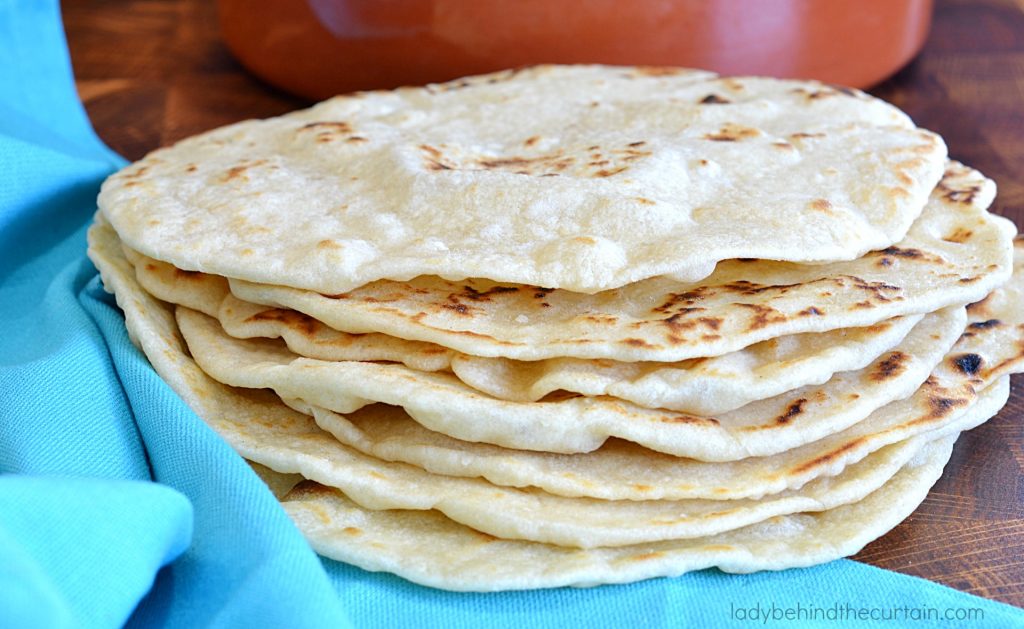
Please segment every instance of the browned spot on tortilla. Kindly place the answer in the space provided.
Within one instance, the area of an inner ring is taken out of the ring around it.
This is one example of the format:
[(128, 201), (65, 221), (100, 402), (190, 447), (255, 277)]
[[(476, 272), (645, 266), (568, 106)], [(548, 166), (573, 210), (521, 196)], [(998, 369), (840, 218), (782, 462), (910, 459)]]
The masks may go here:
[(342, 121), (320, 121), (303, 125), (299, 130), (318, 130), (333, 133), (352, 133), (352, 128), (349, 122)]
[(717, 133), (706, 134), (704, 138), (712, 141), (731, 142), (739, 141), (760, 136), (761, 132), (756, 129), (732, 123), (725, 123)]
[(788, 470), (788, 475), (799, 475), (811, 470), (824, 466), (848, 452), (856, 448), (867, 441), (867, 437), (862, 437), (851, 442), (845, 444), (829, 452)]
[(235, 166), (231, 166), (220, 178), (221, 181), (229, 181), (232, 179), (242, 179), (249, 180), (245, 173), (248, 170), (254, 166), (258, 166), (266, 163), (266, 160), (258, 160), (254, 162), (243, 162)]
[(896, 171), (896, 175), (900, 182), (906, 186), (913, 186), (915, 182), (913, 178), (909, 176), (906, 172), (900, 170)]
[(892, 258), (888, 257), (882, 257), (876, 262), (876, 266), (882, 267), (886, 267), (891, 266), (893, 262)]
[(957, 188), (950, 186), (944, 178), (935, 188), (941, 192), (941, 196), (945, 199), (954, 203), (971, 204), (980, 192), (982, 188), (981, 184), (973, 184)]
[(649, 66), (638, 66), (633, 69), (633, 74), (637, 76), (649, 77), (672, 76), (682, 74), (686, 72), (685, 70), (677, 67)]
[(530, 147), (537, 143), (540, 139), (540, 136), (535, 135), (528, 138), (523, 142), (524, 146)]
[(556, 154), (531, 158), (519, 156), (497, 158), (483, 158), (478, 160), (477, 164), (484, 169), (493, 170), (500, 170), (519, 169), (525, 173), (531, 172), (530, 167), (541, 166), (557, 170), (563, 170), (576, 161), (571, 157), (566, 157)]
[(435, 171), (451, 170), (455, 167), (445, 160), (442, 152), (437, 148), (426, 144), (422, 144), (417, 147), (425, 153), (424, 164), (427, 169)]
[(958, 356), (950, 357), (951, 364), (959, 371), (970, 376), (976, 375), (984, 362), (982, 357), (975, 353), (966, 353)]
[(441, 307), (445, 309), (450, 310), (460, 315), (465, 316), (472, 316), (470, 307), (460, 303), (455, 303), (451, 304), (441, 304)]
[(144, 165), (137, 168), (137, 169), (129, 173), (126, 173), (120, 176), (126, 179), (136, 179), (141, 177), (147, 173), (149, 169), (149, 166)]
[(440, 161), (426, 160), (424, 165), (430, 170), (437, 171), (452, 170), (452, 167)]
[(336, 241), (328, 239), (324, 239), (319, 241), (315, 246), (319, 249), (340, 249), (344, 247)]
[(702, 425), (715, 426), (719, 425), (718, 420), (713, 418), (707, 418), (690, 415), (681, 415), (669, 416), (660, 416), (657, 420), (663, 423), (676, 424), (683, 424)]
[(646, 144), (646, 141), (635, 141), (627, 144), (628, 147), (636, 148), (642, 146)]
[(198, 168), (195, 164), (190, 164), (186, 167), (185, 171), (190, 173), (194, 172), (199, 169)]
[[(723, 321), (720, 317), (709, 317), (703, 316), (689, 319), (685, 318), (685, 312), (705, 310), (701, 308), (692, 309), (688, 308), (659, 321), (669, 329), (668, 339), (671, 344), (676, 345), (686, 342), (685, 333), (701, 325), (710, 331), (718, 331)], [(703, 340), (716, 340), (721, 337), (708, 332), (703, 334)]]
[(811, 306), (797, 313), (800, 316), (819, 316), (824, 315), (824, 311), (814, 306)]
[(805, 398), (800, 398), (789, 405), (784, 412), (773, 420), (775, 424), (781, 425), (786, 424), (803, 412), (803, 406), (809, 401)]
[(973, 322), (968, 325), (969, 328), (975, 330), (981, 330), (996, 327), (1003, 325), (1001, 321), (997, 319), (989, 319), (985, 321)]
[(315, 319), (303, 313), (291, 310), (273, 308), (255, 314), (247, 318), (245, 322), (271, 321), (281, 323), (291, 328), (296, 329), (308, 336), (315, 334), (320, 328), (321, 324)]
[(343, 532), (353, 536), (362, 534), (362, 530), (360, 528), (348, 526), (350, 527), (344, 527)]
[(993, 294), (991, 292), (989, 295), (978, 301), (968, 305), (966, 309), (969, 314), (980, 313), (985, 313), (989, 305), (989, 302), (992, 298)]
[(828, 213), (831, 212), (833, 206), (829, 200), (823, 198), (819, 198), (810, 202), (809, 205), (812, 210)]
[(917, 249), (909, 248), (900, 248), (893, 246), (880, 251), (879, 253), (884, 254), (891, 255), (903, 258), (917, 259), (921, 259), (925, 257), (924, 253)]
[(366, 142), (369, 140), (363, 136), (354, 135), (347, 138), (346, 141), (348, 143), (361, 143)]
[(798, 132), (796, 133), (790, 134), (790, 138), (796, 139), (800, 139), (819, 138), (825, 137), (824, 133), (817, 132), (813, 133), (803, 132)]
[(927, 253), (915, 248), (904, 248), (893, 246), (874, 252), (868, 255), (883, 256), (891, 256), (906, 259), (940, 264), (946, 262), (941, 257)]
[(869, 379), (876, 382), (880, 382), (894, 378), (905, 372), (910, 356), (903, 352), (899, 351), (893, 351), (884, 359), (874, 365), (869, 375)]
[(624, 171), (629, 167), (623, 166), (615, 169), (603, 169), (599, 170), (595, 173), (595, 177), (603, 178), (612, 176)]
[(928, 400), (930, 410), (929, 414), (925, 419), (938, 419), (947, 416), (957, 408), (966, 405), (969, 400), (963, 399), (945, 397), (936, 395), (937, 396), (930, 396)]
[(699, 102), (702, 104), (728, 104), (732, 102), (727, 99), (716, 94), (711, 93), (702, 98)]
[(491, 297), (497, 295), (512, 293), (517, 293), (519, 288), (511, 286), (495, 286), (483, 291), (479, 291), (468, 285), (464, 285), (461, 291), (457, 294), (456, 298), (463, 298), (478, 302), (488, 302), (492, 301)]
[(770, 291), (785, 294), (791, 289), (801, 285), (796, 283), (789, 284), (764, 285), (744, 280), (739, 280), (722, 285), (721, 289), (731, 292), (735, 292), (742, 295), (755, 295)]
[(789, 320), (786, 316), (772, 307), (760, 304), (754, 304), (738, 303), (737, 306), (743, 307), (751, 311), (751, 318), (747, 330), (752, 331), (760, 329), (772, 324), (784, 323)]
[(418, 147), (432, 158), (439, 159), (443, 156), (440, 150), (430, 145), (423, 144)]
[(146, 263), (144, 268), (148, 271), (153, 272), (157, 272), (158, 268), (155, 264), (151, 263)]
[(633, 484), (632, 487), (635, 490), (642, 492), (649, 492), (654, 488), (649, 485), (643, 484)]
[(386, 479), (387, 477), (382, 474), (372, 470), (367, 473), (371, 476), (378, 479)]
[(654, 205), (657, 203), (654, 201), (646, 198), (640, 197), (636, 197), (635, 200), (640, 203), (646, 205)]
[(853, 309), (869, 309), (877, 306), (869, 300), (865, 300), (863, 301), (857, 302), (853, 304)]
[(622, 342), (626, 344), (634, 347), (653, 348), (654, 346), (647, 342), (642, 339), (636, 338), (625, 338)]

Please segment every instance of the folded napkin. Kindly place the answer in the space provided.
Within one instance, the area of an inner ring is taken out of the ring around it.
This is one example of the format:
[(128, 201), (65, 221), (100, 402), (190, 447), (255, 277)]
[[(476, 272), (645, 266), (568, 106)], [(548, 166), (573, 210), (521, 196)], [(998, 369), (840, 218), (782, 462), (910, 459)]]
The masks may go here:
[(440, 592), (314, 556), (269, 492), (242, 461), (175, 396), (128, 340), (121, 313), (102, 287), (85, 254), (85, 227), (95, 210), (95, 197), (102, 178), (124, 163), (97, 140), (76, 97), (56, 1), (0, 1), (0, 409), (0, 627), (184, 627), (509, 626), (746, 626), (757, 624), (816, 626), (838, 619), (848, 626), (903, 625), (936, 626), (969, 613), (984, 626), (1024, 626), (1024, 611), (917, 579), (845, 560), (809, 569), (749, 575), (727, 575), (715, 570), (628, 585), (484, 595)]

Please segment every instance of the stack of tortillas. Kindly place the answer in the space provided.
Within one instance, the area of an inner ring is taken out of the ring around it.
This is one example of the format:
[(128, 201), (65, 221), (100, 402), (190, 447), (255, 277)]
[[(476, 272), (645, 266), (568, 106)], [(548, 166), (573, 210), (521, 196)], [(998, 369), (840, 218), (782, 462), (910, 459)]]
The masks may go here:
[(280, 118), (238, 123), (154, 152), (106, 181), (89, 251), (125, 314), (129, 332), (165, 380), (263, 475), (316, 552), (372, 570), (390, 571), (416, 582), (455, 590), (497, 590), (624, 582), (712, 567), (738, 572), (811, 565), (852, 554), (911, 514), (940, 474), (958, 434), (993, 416), (1009, 397), (1008, 375), (1024, 365), (1023, 246), (1015, 261), (1013, 224), (987, 212), (996, 186), (979, 172), (948, 159), (944, 142), (892, 106), (856, 91), (799, 81), (721, 78), (699, 71), (582, 66), (533, 68), (417, 88), (343, 96)]

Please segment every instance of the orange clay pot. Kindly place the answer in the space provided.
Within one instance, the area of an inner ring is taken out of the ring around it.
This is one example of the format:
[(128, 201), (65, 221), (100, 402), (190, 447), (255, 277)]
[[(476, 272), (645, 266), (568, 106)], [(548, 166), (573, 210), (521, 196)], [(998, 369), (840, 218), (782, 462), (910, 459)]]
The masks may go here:
[(218, 0), (223, 38), (236, 57), (258, 77), (291, 92), (317, 100), (348, 91), (443, 81), (472, 74), (537, 63), (599, 63), (633, 65), (672, 65), (709, 69), (725, 74), (748, 74), (815, 79), (863, 88), (885, 79), (909, 61), (922, 47), (930, 24), (932, 0), (324, 0)]

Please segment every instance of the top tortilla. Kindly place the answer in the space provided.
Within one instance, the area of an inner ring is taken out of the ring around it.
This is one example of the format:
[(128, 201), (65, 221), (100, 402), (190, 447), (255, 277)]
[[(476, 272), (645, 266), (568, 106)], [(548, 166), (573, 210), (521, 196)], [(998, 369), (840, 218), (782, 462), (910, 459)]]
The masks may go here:
[(811, 82), (748, 78), (723, 80), (707, 72), (590, 66), (545, 66), (418, 88), (347, 95), (280, 118), (238, 123), (154, 152), (108, 179), (101, 192), (99, 207), (129, 247), (178, 267), (262, 283), (337, 294), (382, 278), (403, 281), (423, 275), (452, 279), (477, 278), (594, 293), (659, 275), (689, 283), (708, 276), (721, 259), (750, 258), (802, 262), (849, 260), (901, 240), (942, 175), (946, 149), (938, 135), (916, 128), (900, 110), (861, 93)]

